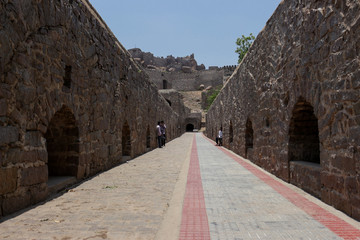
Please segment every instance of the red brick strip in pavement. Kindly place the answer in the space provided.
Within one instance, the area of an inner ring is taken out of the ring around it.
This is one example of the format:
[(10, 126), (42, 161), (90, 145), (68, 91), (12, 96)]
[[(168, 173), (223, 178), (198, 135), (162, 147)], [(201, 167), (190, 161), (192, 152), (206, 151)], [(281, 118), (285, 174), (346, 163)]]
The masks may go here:
[(200, 168), (195, 135), (194, 136), (193, 143), (191, 153), (190, 163), (187, 180), (186, 190), (184, 200), (182, 215), (182, 219), (179, 240), (210, 240), (210, 234), (207, 214), (206, 211), (205, 202), (200, 172)]
[[(240, 157), (223, 148), (219, 148), (228, 156), (233, 159), (245, 168), (279, 193), (293, 204), (298, 207), (311, 216), (330, 230), (339, 236), (346, 240), (360, 240), (360, 230), (354, 227), (348, 223), (326, 210), (297, 193), (280, 182), (274, 179), (260, 170), (254, 166), (250, 164), (245, 161)], [(210, 142), (211, 140), (207, 138)]]

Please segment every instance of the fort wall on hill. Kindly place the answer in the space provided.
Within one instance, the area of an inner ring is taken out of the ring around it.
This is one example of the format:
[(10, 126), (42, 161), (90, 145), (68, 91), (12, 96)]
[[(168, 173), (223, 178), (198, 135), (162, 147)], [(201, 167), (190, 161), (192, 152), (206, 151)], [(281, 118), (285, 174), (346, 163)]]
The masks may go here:
[(168, 141), (182, 134), (180, 126), (185, 125), (183, 117), (178, 115), (158, 92), (155, 84), (150, 81), (148, 76), (133, 60), (92, 7), (87, 0), (56, 1), (44, 0), (24, 1), (0, 1), (0, 78), (0, 217), (46, 199), (51, 189), (49, 180), (61, 177), (74, 179), (78, 181), (115, 166), (156, 147), (155, 127), (158, 120), (164, 120), (168, 127), (167, 135)]
[(217, 69), (215, 70), (205, 70), (186, 73), (182, 72), (163, 72), (156, 70), (146, 70), (150, 78), (155, 84), (159, 89), (174, 89), (178, 91), (199, 91), (201, 84), (205, 87), (223, 85), (224, 77), (224, 71), (221, 69)]
[(193, 54), (185, 57), (173, 57), (172, 55), (165, 57), (155, 57), (151, 52), (143, 52), (138, 48), (129, 49), (130, 53), (136, 62), (145, 69), (149, 76), (151, 81), (153, 81), (159, 89), (174, 89), (178, 91), (198, 91), (201, 85), (205, 88), (211, 86), (213, 87), (222, 85), (228, 79), (235, 69), (237, 65), (219, 67), (215, 66), (211, 66), (207, 70), (203, 64), (198, 65)]
[(286, 181), (296, 185), (356, 219), (360, 220), (360, 56), (360, 3), (356, 1), (335, 1), (283, 0), (253, 44), (245, 57), (212, 105), (207, 115), (206, 135), (213, 139), (221, 126), (224, 132), (224, 146), (249, 159), (258, 165)]

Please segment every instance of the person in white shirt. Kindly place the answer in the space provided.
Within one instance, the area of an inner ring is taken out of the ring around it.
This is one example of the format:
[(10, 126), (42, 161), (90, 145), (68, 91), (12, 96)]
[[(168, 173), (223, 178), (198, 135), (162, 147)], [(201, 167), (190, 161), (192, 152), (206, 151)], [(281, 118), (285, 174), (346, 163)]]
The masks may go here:
[(160, 127), (162, 135), (162, 146), (165, 146), (166, 136), (166, 126), (164, 122), (165, 121), (161, 121), (160, 123)]
[(159, 121), (156, 127), (156, 130), (158, 145), (159, 148), (162, 148), (162, 135), (160, 123)]
[(222, 127), (221, 127), (218, 133), (218, 145), (221, 146), (222, 146), (222, 140), (223, 136)]

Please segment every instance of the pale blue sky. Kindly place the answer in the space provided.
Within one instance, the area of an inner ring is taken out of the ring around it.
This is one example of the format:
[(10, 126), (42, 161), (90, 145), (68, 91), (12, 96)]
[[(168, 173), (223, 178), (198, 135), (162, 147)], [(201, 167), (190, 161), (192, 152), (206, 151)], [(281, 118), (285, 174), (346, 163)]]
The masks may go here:
[(260, 32), (281, 1), (281, 0), (186, 0), (179, 1), (167, 0), (89, 0), (99, 13), (118, 39), (126, 49), (137, 47), (146, 52), (151, 52), (156, 56), (165, 56), (183, 57), (194, 53), (199, 66), (202, 62), (206, 67), (213, 66), (236, 65), (238, 56), (235, 52), (237, 38), (252, 33), (256, 35)]

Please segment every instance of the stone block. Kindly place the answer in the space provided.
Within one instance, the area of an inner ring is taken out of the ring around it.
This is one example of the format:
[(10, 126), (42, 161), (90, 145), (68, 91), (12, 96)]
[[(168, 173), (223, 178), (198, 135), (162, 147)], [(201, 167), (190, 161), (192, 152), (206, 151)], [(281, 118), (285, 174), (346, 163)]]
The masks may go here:
[(42, 135), (40, 131), (27, 131), (25, 135), (25, 145), (34, 147), (38, 147), (42, 146), (42, 141), (41, 143)]
[(320, 198), (321, 194), (321, 184), (320, 169), (321, 168), (316, 165), (310, 163), (302, 162), (291, 162), (290, 165), (290, 183), (291, 183), (299, 187), (315, 196)]
[(0, 194), (4, 194), (8, 193), (13, 192), (16, 190), (17, 186), (17, 168), (1, 168), (0, 171)]
[(31, 196), (29, 192), (25, 190), (24, 195), (11, 197), (7, 198), (4, 199), (2, 204), (3, 214), (6, 215), (13, 213), (26, 207), (30, 205), (31, 201)]
[(2, 163), (3, 166), (5, 166), (9, 163), (15, 164), (18, 163), (23, 162), (23, 156), (24, 158), (23, 151), (23, 150), (16, 148), (14, 149), (9, 149), (9, 150), (6, 154), (3, 162)]
[(335, 189), (339, 191), (339, 190), (344, 188), (344, 180), (343, 176), (332, 174), (334, 173), (330, 173), (322, 172), (321, 175), (321, 183), (325, 188), (330, 189)]
[(3, 126), (5, 127), (0, 127), (0, 145), (1, 145), (12, 143), (18, 141), (19, 137), (19, 131), (16, 127), (10, 126)]
[(331, 96), (331, 100), (334, 104), (335, 103), (342, 101), (349, 101), (354, 102), (358, 100), (359, 99), (359, 95), (358, 91), (352, 90), (354, 91), (338, 91), (332, 94)]
[(42, 161), (46, 163), (48, 162), (48, 152), (44, 149), (42, 150), (38, 150), (36, 151), (37, 155), (37, 159), (38, 161)]
[(81, 179), (85, 177), (86, 177), (86, 166), (82, 165), (78, 166), (78, 169), (76, 177), (77, 179)]
[(28, 105), (28, 103), (34, 102), (36, 97), (36, 89), (32, 88), (33, 87), (26, 86), (22, 84), (19, 84), (17, 91), (18, 91), (17, 97), (17, 101), (18, 101), (27, 105)]
[(357, 181), (356, 177), (350, 176), (349, 176), (345, 178), (345, 187), (346, 191), (349, 195), (352, 194), (358, 194), (359, 192), (359, 183)]
[(47, 165), (44, 166), (27, 168), (21, 170), (20, 179), (20, 186), (29, 186), (33, 185), (47, 182), (48, 178), (48, 169)]
[(26, 116), (22, 114), (16, 109), (14, 109), (10, 114), (10, 118), (14, 120), (17, 123), (22, 126), (25, 125), (26, 125), (27, 119), (26, 121)]
[(330, 192), (331, 205), (340, 210), (341, 211), (342, 211), (349, 215), (351, 214), (351, 204), (349, 200), (342, 194), (334, 190)]
[(103, 118), (97, 118), (99, 119), (95, 119), (94, 124), (94, 128), (97, 130), (104, 130), (108, 128), (109, 127), (108, 124), (109, 124), (107, 120)]
[(12, 149), (10, 149), (7, 153), (3, 163), (5, 165), (9, 163), (15, 164), (20, 163), (24, 163), (40, 161), (47, 162), (47, 152), (44, 150), (38, 150), (26, 151), (16, 148)]
[(329, 204), (330, 204), (330, 190), (328, 188), (324, 187), (321, 190), (321, 200), (326, 203)]
[(191, 67), (186, 66), (182, 66), (182, 68), (181, 68), (184, 73), (191, 73), (192, 71)]
[(48, 193), (48, 188), (47, 183), (43, 183), (43, 184), (33, 186), (29, 188), (30, 193), (31, 197), (31, 204), (34, 204), (44, 200), (48, 197), (49, 191)]
[(6, 99), (0, 99), (0, 116), (6, 116), (7, 112), (7, 108), (8, 108)]
[(356, 173), (356, 160), (351, 156), (347, 153), (338, 153), (335, 158), (331, 160), (331, 163), (333, 167), (339, 169), (337, 170), (345, 172), (351, 175), (355, 175)]
[(351, 214), (352, 218), (353, 218), (358, 221), (360, 221), (360, 209), (358, 205), (354, 206), (353, 204), (352, 208), (352, 212)]

